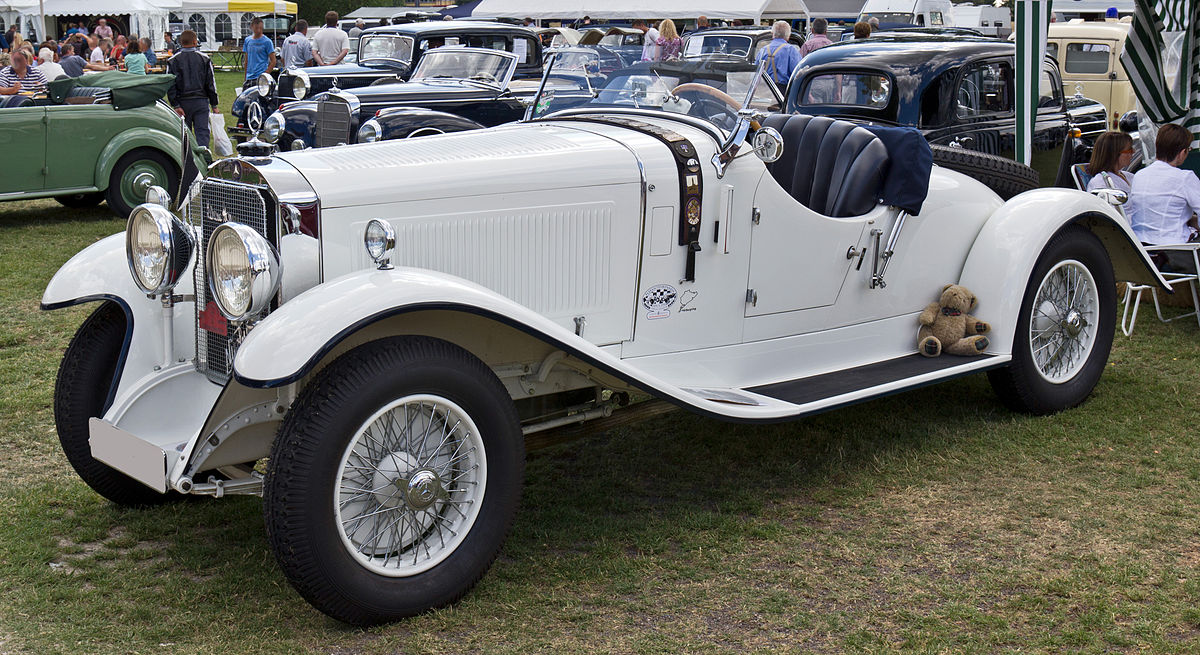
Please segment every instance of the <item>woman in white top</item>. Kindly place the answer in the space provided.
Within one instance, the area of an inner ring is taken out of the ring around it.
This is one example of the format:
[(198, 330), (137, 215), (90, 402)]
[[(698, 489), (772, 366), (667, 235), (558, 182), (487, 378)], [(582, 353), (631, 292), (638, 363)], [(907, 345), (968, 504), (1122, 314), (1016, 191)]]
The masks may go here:
[(1095, 142), (1091, 159), (1084, 170), (1091, 178), (1086, 188), (1090, 192), (1098, 189), (1111, 188), (1130, 193), (1133, 175), (1123, 170), (1130, 162), (1134, 153), (1132, 138), (1127, 133), (1110, 131), (1102, 134)]

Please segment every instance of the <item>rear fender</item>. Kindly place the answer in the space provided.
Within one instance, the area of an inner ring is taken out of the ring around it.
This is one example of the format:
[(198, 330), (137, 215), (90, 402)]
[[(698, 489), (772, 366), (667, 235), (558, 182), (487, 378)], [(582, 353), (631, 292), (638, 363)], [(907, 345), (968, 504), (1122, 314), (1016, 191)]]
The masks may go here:
[(992, 325), (990, 352), (1009, 353), (1013, 342), (1018, 314), (1030, 276), (1039, 256), (1050, 239), (1067, 225), (1078, 224), (1092, 231), (1102, 242), (1111, 258), (1116, 280), (1156, 285), (1169, 292), (1169, 288), (1128, 226), (1124, 218), (1105, 202), (1093, 195), (1074, 190), (1044, 188), (1025, 192), (1009, 200), (989, 218), (977, 237), (967, 258), (959, 283), (969, 288), (981, 300), (978, 315)]
[(124, 131), (112, 138), (98, 158), (95, 173), (95, 184), (98, 189), (107, 189), (112, 171), (118, 160), (127, 153), (137, 148), (147, 147), (161, 152), (182, 171), (180, 138), (161, 130), (150, 128), (138, 128)]

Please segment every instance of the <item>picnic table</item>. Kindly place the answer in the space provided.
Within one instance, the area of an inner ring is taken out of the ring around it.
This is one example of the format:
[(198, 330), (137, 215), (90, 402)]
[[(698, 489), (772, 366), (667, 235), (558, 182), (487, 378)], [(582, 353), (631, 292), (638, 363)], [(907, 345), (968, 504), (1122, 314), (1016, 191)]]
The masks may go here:
[(215, 69), (225, 71), (241, 70), (243, 67), (243, 59), (244, 53), (239, 50), (215, 50), (205, 52), (212, 62)]

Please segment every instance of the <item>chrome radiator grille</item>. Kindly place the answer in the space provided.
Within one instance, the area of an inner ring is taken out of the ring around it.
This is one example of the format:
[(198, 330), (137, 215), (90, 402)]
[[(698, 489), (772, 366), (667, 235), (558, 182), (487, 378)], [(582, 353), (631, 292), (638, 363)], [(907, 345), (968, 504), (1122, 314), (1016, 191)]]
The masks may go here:
[(328, 96), (318, 101), (314, 131), (314, 147), (321, 147), (333, 146), (351, 142), (350, 134), (352, 117), (349, 104), (334, 96)]
[(196, 367), (214, 382), (224, 384), (230, 378), (236, 342), (233, 338), (232, 327), (221, 314), (211, 298), (207, 282), (205, 257), (210, 239), (215, 229), (224, 222), (234, 221), (247, 225), (274, 243), (263, 194), (257, 187), (214, 179), (210, 179), (203, 182), (189, 212), (194, 221), (198, 216), (201, 236), (195, 268), (196, 310)]

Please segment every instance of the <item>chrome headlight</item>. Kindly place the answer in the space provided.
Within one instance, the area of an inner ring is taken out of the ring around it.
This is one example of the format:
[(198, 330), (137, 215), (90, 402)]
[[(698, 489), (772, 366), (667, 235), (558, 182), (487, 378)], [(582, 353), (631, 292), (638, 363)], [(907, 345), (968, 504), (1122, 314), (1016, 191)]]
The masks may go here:
[(256, 85), (258, 93), (261, 98), (266, 98), (270, 96), (275, 82), (273, 77), (269, 74), (264, 72), (257, 78)]
[(395, 233), (390, 224), (379, 219), (372, 219), (367, 225), (364, 235), (364, 244), (368, 254), (381, 270), (392, 270), (391, 258), (395, 247)]
[(305, 149), (308, 147), (302, 138), (297, 138), (292, 141), (290, 148), (293, 151), (300, 151)]
[(263, 236), (246, 225), (228, 221), (215, 229), (211, 236), (206, 257), (208, 283), (221, 314), (232, 321), (244, 321), (265, 310), (278, 289), (282, 271), (277, 252)]
[(357, 133), (357, 143), (369, 143), (378, 141), (382, 139), (382, 126), (374, 119), (370, 119), (362, 124)]
[(294, 76), (292, 84), (292, 88), (293, 96), (297, 99), (303, 99), (308, 93), (310, 86), (310, 82), (308, 74), (302, 70), (295, 70), (293, 73)]
[(276, 143), (279, 139), (284, 129), (284, 117), (278, 112), (274, 112), (264, 121), (261, 138), (270, 143)]
[(176, 285), (189, 264), (194, 248), (194, 239), (191, 229), (164, 207), (156, 204), (142, 204), (134, 209), (127, 223), (126, 236), (127, 260), (136, 285), (144, 292), (151, 295), (167, 292)]

